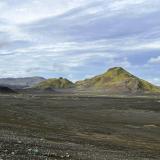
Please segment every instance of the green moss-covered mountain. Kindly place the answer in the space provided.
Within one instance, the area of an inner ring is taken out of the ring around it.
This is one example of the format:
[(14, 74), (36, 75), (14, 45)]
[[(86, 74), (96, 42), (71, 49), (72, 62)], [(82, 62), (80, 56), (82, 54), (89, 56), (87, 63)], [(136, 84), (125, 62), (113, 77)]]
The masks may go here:
[(76, 87), (79, 89), (84, 89), (101, 90), (114, 93), (125, 93), (123, 92), (134, 93), (140, 92), (145, 93), (160, 93), (160, 88), (157, 87), (150, 83), (135, 76), (120, 67), (116, 67), (109, 69), (107, 72), (101, 75), (88, 79), (81, 81), (76, 82)]
[(70, 81), (68, 79), (60, 78), (52, 78), (54, 79), (49, 79), (42, 82), (35, 86), (34, 88), (41, 89), (63, 89), (70, 88), (74, 87), (74, 84)]
[(119, 94), (128, 93), (160, 93), (160, 88), (150, 83), (135, 76), (128, 72), (124, 69), (120, 67), (115, 67), (108, 70), (108, 71), (101, 75), (96, 76), (92, 78), (81, 81), (76, 82), (75, 84), (68, 80), (69, 79), (61, 78), (56, 78), (45, 80), (41, 82), (33, 88), (45, 90), (46, 89), (66, 89), (73, 88), (73, 89), (78, 91), (79, 90), (98, 92), (100, 91), (107, 93), (121, 93)]

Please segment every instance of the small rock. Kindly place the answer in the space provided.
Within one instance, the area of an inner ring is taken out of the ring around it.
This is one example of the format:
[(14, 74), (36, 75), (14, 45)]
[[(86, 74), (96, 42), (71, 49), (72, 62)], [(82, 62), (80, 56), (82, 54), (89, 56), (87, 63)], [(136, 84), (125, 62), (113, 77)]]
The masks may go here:
[(69, 154), (65, 156), (68, 158), (71, 156)]
[(15, 155), (15, 152), (11, 152), (12, 155)]
[(66, 157), (69, 158), (70, 157), (69, 153), (66, 153)]
[(33, 150), (34, 153), (38, 153), (39, 151), (37, 148)]
[(31, 152), (33, 150), (29, 148), (28, 151)]

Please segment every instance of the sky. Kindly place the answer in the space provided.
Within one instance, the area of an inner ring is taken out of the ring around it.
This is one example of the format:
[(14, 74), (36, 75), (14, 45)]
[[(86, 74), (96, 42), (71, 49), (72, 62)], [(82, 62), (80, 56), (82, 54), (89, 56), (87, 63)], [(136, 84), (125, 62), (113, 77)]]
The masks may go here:
[(160, 86), (160, 0), (74, 0), (0, 0), (0, 78), (13, 77), (41, 76), (46, 78), (59, 77), (65, 77), (73, 81), (88, 78), (106, 71), (111, 67), (120, 66), (139, 77), (149, 81)]

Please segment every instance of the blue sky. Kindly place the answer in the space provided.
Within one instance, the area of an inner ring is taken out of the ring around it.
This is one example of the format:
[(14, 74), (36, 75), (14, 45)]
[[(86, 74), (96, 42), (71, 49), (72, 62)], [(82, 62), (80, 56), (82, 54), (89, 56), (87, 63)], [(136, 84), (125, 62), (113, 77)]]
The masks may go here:
[(0, 0), (0, 77), (24, 77), (29, 76), (58, 77), (62, 76), (70, 79), (74, 81), (90, 77), (105, 72), (109, 67), (119, 66), (123, 67), (134, 74), (155, 84), (160, 85), (160, 0), (85, 0), (6, 0)]

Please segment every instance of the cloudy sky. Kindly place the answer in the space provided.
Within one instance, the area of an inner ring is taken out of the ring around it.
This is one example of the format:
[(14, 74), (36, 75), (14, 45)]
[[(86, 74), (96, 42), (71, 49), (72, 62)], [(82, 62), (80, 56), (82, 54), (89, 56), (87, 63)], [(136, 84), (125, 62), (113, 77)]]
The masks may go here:
[(0, 77), (23, 77), (30, 76), (57, 77), (63, 76), (74, 81), (77, 80), (90, 77), (94, 75), (102, 73), (112, 66), (121, 66), (138, 76), (156, 84), (160, 86), (160, 0), (23, 0), (0, 0)]

